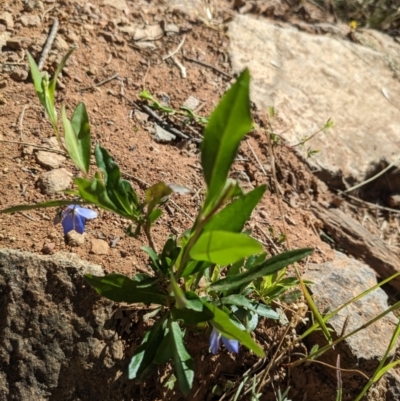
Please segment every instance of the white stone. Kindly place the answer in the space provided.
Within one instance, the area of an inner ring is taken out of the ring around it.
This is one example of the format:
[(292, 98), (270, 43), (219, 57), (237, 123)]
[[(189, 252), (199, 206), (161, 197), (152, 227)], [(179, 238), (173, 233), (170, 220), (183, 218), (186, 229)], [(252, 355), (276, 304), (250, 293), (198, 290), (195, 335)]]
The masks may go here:
[(233, 71), (238, 73), (248, 66), (252, 77), (252, 99), (262, 108), (274, 106), (280, 118), (275, 125), (277, 132), (288, 130), (282, 136), (289, 144), (294, 145), (319, 130), (330, 117), (336, 125), (325, 133), (319, 133), (302, 148), (296, 147), (305, 159), (307, 148), (321, 150), (319, 154), (307, 160), (312, 168), (328, 175), (328, 180), (343, 174), (345, 178), (352, 177), (359, 181), (363, 180), (368, 169), (383, 159), (392, 162), (400, 152), (400, 82), (394, 76), (396, 62), (400, 57), (400, 45), (387, 35), (372, 31), (363, 31), (365, 46), (329, 36), (310, 35), (285, 24), (277, 26), (265, 21), (238, 15), (229, 25), (230, 49)]

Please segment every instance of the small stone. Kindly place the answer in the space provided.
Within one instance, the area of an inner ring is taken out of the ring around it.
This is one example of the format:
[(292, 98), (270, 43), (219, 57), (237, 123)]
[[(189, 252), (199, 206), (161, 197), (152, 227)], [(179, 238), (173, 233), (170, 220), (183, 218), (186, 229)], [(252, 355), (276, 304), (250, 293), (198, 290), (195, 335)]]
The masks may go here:
[(2, 89), (6, 87), (7, 85), (7, 80), (1, 80), (0, 83), (0, 89)]
[(136, 119), (139, 123), (145, 124), (148, 121), (149, 115), (139, 110), (135, 110), (134, 115)]
[(22, 151), (23, 156), (31, 156), (33, 154), (34, 148), (33, 146), (25, 146)]
[[(52, 137), (43, 139), (42, 142), (44, 145), (49, 147), (53, 149), (61, 150), (60, 145), (58, 139), (54, 136)], [(64, 138), (62, 136), (61, 141), (64, 142)]]
[(53, 194), (59, 191), (62, 191), (68, 188), (72, 180), (72, 173), (63, 168), (59, 168), (61, 169), (57, 169), (42, 173), (36, 184), (40, 189), (43, 194)]
[(16, 50), (27, 49), (31, 43), (31, 41), (30, 39), (25, 37), (20, 37), (16, 36), (11, 38), (6, 41), (6, 46), (12, 49)]
[(155, 124), (155, 132), (154, 139), (158, 142), (163, 143), (170, 142), (175, 139), (176, 139), (176, 136), (168, 131), (167, 131), (161, 127), (159, 125)]
[(85, 238), (85, 234), (80, 234), (74, 230), (72, 230), (66, 234), (66, 238), (68, 245), (72, 246), (73, 247), (78, 247), (84, 244)]
[(390, 206), (390, 207), (395, 208), (400, 208), (400, 194), (391, 194), (388, 198), (388, 202)]
[(9, 238), (10, 243), (11, 242), (15, 242), (16, 241), (16, 237), (12, 236), (10, 237)]
[(37, 27), (41, 25), (41, 20), (39, 16), (37, 15), (23, 15), (25, 16), (21, 16), (20, 20), (21, 24), (25, 27)]
[(0, 105), (6, 105), (7, 103), (7, 101), (4, 97), (0, 96)]
[(93, 254), (100, 255), (104, 255), (108, 254), (109, 250), (109, 246), (107, 242), (101, 239), (92, 239), (91, 244), (91, 253)]
[(8, 12), (3, 12), (5, 13), (0, 14), (0, 23), (5, 24), (6, 28), (9, 29), (13, 29), (14, 25), (12, 14)]
[(3, 240), (5, 238), (4, 234), (0, 233), (0, 240)]
[(58, 168), (65, 162), (66, 158), (62, 155), (50, 152), (42, 151), (38, 151), (36, 154), (36, 162), (45, 168), (50, 169), (56, 169)]
[(115, 42), (115, 38), (114, 35), (110, 32), (104, 31), (100, 31), (99, 34), (100, 35), (108, 42), (111, 43)]
[(70, 33), (69, 31), (66, 37), (66, 41), (70, 43), (79, 43), (79, 39), (80, 40), (78, 35), (72, 31)]
[(57, 36), (54, 43), (54, 47), (60, 52), (65, 52), (69, 50), (70, 46), (61, 36)]
[(25, 81), (28, 77), (29, 74), (28, 73), (26, 70), (19, 68), (10, 73), (10, 77), (15, 81), (18, 82)]
[(182, 106), (183, 107), (188, 108), (192, 110), (195, 110), (199, 105), (200, 101), (196, 98), (192, 96), (189, 96), (185, 101)]
[(55, 243), (53, 242), (49, 243), (48, 243), (43, 246), (42, 251), (43, 254), (50, 254), (54, 251), (55, 247)]

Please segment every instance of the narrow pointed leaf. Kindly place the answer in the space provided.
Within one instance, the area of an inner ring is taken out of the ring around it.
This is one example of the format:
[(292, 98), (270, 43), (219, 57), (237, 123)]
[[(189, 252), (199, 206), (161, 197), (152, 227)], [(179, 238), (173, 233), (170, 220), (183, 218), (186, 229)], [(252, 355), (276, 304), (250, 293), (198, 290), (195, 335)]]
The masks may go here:
[(128, 375), (129, 379), (144, 379), (156, 369), (156, 364), (153, 364), (153, 360), (157, 355), (157, 349), (159, 345), (163, 340), (164, 336), (164, 330), (162, 326), (165, 319), (159, 319), (148, 332), (147, 331), (140, 346), (135, 351), (130, 362), (128, 369)]
[(224, 305), (234, 305), (242, 307), (254, 312), (261, 316), (269, 318), (279, 320), (279, 314), (271, 309), (271, 308), (265, 305), (258, 303), (253, 303), (248, 300), (245, 296), (238, 294), (234, 294), (220, 299), (217, 301)]
[[(20, 205), (14, 206), (1, 210), (0, 209), (0, 214), (5, 213), (11, 213), (36, 209), (45, 208), (57, 207), (70, 205), (72, 202), (71, 200), (52, 200), (54, 201), (50, 201), (39, 203), (28, 205)], [(88, 202), (74, 201), (73, 202), (73, 203), (77, 205), (85, 204)]]
[(234, 160), (241, 139), (250, 131), (252, 124), (250, 109), (249, 93), (250, 77), (249, 72), (246, 68), (238, 78), (236, 82), (226, 93), (212, 114), (206, 127), (204, 133), (204, 138), (202, 144), (202, 149), (201, 160), (205, 179), (208, 189), (205, 205), (206, 207), (221, 190), (225, 183), (230, 167)]
[(89, 173), (91, 150), (91, 143), (90, 128), (89, 119), (85, 105), (83, 103), (79, 103), (76, 108), (72, 117), (71, 122), (77, 141), (77, 145), (79, 153), (86, 171), (84, 172)]
[(265, 356), (264, 352), (259, 345), (255, 343), (250, 334), (240, 329), (234, 324), (232, 322), (227, 314), (215, 306), (203, 300), (204, 305), (212, 312), (214, 316), (211, 320), (213, 326), (225, 337), (229, 339), (234, 339), (239, 341), (243, 345), (253, 352), (258, 356), (263, 357)]
[[(82, 149), (78, 142), (78, 137), (74, 130), (73, 126), (71, 122), (68, 118), (66, 114), (65, 104), (62, 109), (62, 119), (64, 130), (64, 136), (67, 150), (69, 155), (75, 164), (82, 172), (87, 173), (88, 171), (88, 159), (85, 159), (86, 155), (86, 150), (82, 154)], [(90, 157), (90, 137), (89, 139), (89, 159)]]
[(85, 277), (89, 284), (94, 287), (99, 294), (115, 302), (139, 303), (152, 304), (167, 305), (167, 296), (153, 286), (142, 288), (140, 288), (140, 282), (134, 281), (123, 275), (119, 274), (111, 274), (104, 276), (96, 276), (88, 274)]
[(43, 99), (42, 79), (42, 74), (39, 70), (37, 65), (34, 59), (28, 51), (27, 55), (30, 68), (31, 74), (36, 92), (42, 105), (44, 106)]
[(209, 231), (203, 233), (192, 248), (190, 252), (190, 257), (195, 260), (204, 261), (208, 261), (215, 264), (226, 265), (233, 263), (250, 255), (263, 252), (262, 245), (254, 239), (249, 237), (244, 234), (221, 231)]
[(183, 394), (186, 396), (188, 395), (192, 387), (194, 376), (194, 365), (193, 360), (185, 348), (183, 341), (183, 334), (180, 328), (178, 323), (171, 320), (169, 320), (168, 325), (173, 341), (171, 341), (171, 345), (173, 350), (173, 354), (174, 367), (180, 388)]
[(211, 284), (211, 288), (216, 291), (224, 291), (234, 289), (247, 284), (258, 278), (272, 274), (293, 263), (311, 254), (314, 250), (306, 248), (302, 249), (285, 252), (272, 257), (261, 263), (242, 273), (226, 277)]
[(267, 188), (267, 185), (261, 185), (250, 192), (236, 199), (215, 215), (212, 218), (207, 224), (204, 229), (204, 231), (208, 231), (219, 230), (235, 232), (241, 232), (245, 224), (250, 217), (253, 210), (261, 199)]
[(48, 89), (49, 94), (51, 102), (54, 106), (54, 101), (56, 84), (58, 77), (65, 65), (68, 59), (72, 53), (76, 48), (72, 47), (66, 54), (62, 59), (56, 70), (52, 80), (50, 81)]

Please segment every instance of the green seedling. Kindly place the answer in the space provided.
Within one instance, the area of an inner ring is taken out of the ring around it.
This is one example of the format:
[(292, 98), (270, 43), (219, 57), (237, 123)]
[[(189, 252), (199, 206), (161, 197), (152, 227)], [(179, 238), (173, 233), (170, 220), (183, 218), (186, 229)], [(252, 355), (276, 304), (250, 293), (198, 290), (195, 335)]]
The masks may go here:
[[(149, 242), (142, 249), (148, 254), (148, 265), (153, 274), (138, 273), (131, 277), (116, 273), (99, 276), (88, 274), (84, 277), (97, 293), (113, 301), (134, 304), (155, 305), (146, 317), (154, 321), (133, 354), (128, 369), (128, 378), (142, 381), (157, 371), (158, 365), (172, 364), (174, 371), (164, 384), (169, 388), (173, 388), (175, 377), (182, 393), (187, 396), (192, 389), (195, 372), (193, 359), (184, 345), (192, 327), (210, 337), (210, 351), (215, 354), (223, 343), (230, 352), (239, 352), (240, 344), (259, 357), (265, 357), (264, 349), (251, 336), (261, 318), (279, 320), (279, 314), (270, 305), (269, 298), (274, 299), (294, 284), (278, 274), (288, 266), (311, 254), (312, 249), (299, 249), (267, 257), (261, 244), (243, 229), (251, 214), (264, 195), (267, 186), (263, 185), (247, 193), (243, 192), (237, 182), (228, 178), (230, 168), (235, 159), (241, 141), (252, 128), (249, 94), (250, 76), (246, 69), (223, 97), (206, 124), (201, 150), (201, 159), (206, 187), (205, 197), (192, 227), (179, 236), (169, 236), (159, 252), (152, 238), (152, 228), (163, 212), (163, 206), (175, 191), (181, 191), (181, 187), (160, 182), (147, 189), (142, 200), (130, 183), (122, 178), (120, 168), (108, 151), (98, 143), (92, 152), (90, 141), (90, 125), (85, 106), (81, 102), (76, 108), (70, 121), (67, 116), (66, 107), (61, 108), (66, 147), (71, 160), (84, 174), (74, 179), (75, 189), (67, 192), (78, 198), (72, 201), (58, 200), (32, 205), (16, 206), (0, 211), (6, 213), (39, 208), (68, 206), (67, 210), (58, 215), (60, 220), (79, 223), (80, 229), (84, 229), (85, 218), (94, 218), (91, 210), (72, 205), (92, 205), (130, 220), (128, 234), (137, 236), (143, 230)], [(35, 86), (40, 100), (47, 112), (56, 134), (59, 139), (54, 101), (54, 90), (58, 74), (72, 50), (66, 56), (48, 85), (48, 78), (42, 78), (32, 59), (30, 60)], [(145, 90), (141, 96), (162, 112), (173, 113), (172, 109), (164, 107)], [(88, 176), (91, 160), (96, 164), (96, 170)], [(278, 277), (263, 285), (257, 284), (271, 276)], [(75, 216), (71, 216), (71, 211), (77, 211)]]

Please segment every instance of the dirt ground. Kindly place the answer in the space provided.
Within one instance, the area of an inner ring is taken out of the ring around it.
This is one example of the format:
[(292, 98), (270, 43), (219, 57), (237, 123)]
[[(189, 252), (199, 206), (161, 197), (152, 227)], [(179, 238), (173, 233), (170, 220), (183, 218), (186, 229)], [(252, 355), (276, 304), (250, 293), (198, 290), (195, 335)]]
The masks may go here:
[[(85, 103), (89, 114), (93, 141), (107, 148), (118, 163), (125, 177), (142, 196), (147, 186), (160, 181), (182, 185), (192, 189), (189, 195), (175, 195), (153, 231), (157, 245), (161, 246), (169, 234), (180, 234), (191, 225), (202, 199), (204, 187), (200, 166), (198, 144), (190, 140), (176, 139), (165, 144), (154, 139), (154, 119), (143, 114), (138, 93), (144, 89), (176, 110), (191, 96), (199, 100), (198, 114), (207, 117), (231, 82), (227, 39), (223, 24), (236, 12), (229, 1), (212, 2), (213, 22), (208, 22), (206, 13), (190, 17), (162, 1), (127, 1), (127, 9), (119, 1), (95, 0), (46, 0), (42, 1), (4, 0), (0, 4), (0, 17), (5, 12), (12, 14), (12, 22), (0, 19), (0, 39), (9, 32), (11, 38), (20, 38), (13, 44), (2, 44), (0, 51), (0, 208), (67, 197), (61, 193), (52, 196), (43, 194), (37, 184), (40, 175), (47, 170), (37, 162), (37, 152), (42, 147), (49, 147), (48, 140), (53, 133), (38, 100), (32, 83), (27, 76), (26, 49), (37, 59), (56, 16), (60, 24), (56, 39), (43, 68), (51, 74), (60, 59), (73, 43), (78, 46), (63, 72), (56, 99), (57, 107), (66, 104), (69, 115), (79, 101)], [(260, 240), (271, 254), (286, 249), (286, 241), (280, 241), (281, 234), (287, 234), (291, 248), (311, 247), (316, 250), (309, 261), (318, 263), (332, 258), (332, 249), (320, 239), (318, 222), (310, 211), (311, 201), (330, 201), (333, 196), (324, 185), (317, 181), (291, 149), (282, 144), (274, 148), (275, 160), (282, 201), (280, 206), (276, 193), (265, 131), (264, 111), (253, 109), (257, 127), (242, 144), (231, 175), (240, 181), (245, 190), (266, 182), (270, 189), (254, 212), (249, 226), (254, 237)], [(146, 268), (146, 257), (140, 247), (147, 244), (145, 238), (134, 239), (124, 235), (129, 222), (106, 212), (100, 212), (99, 217), (87, 224), (85, 244), (74, 248), (67, 244), (60, 225), (52, 224), (56, 211), (51, 208), (10, 215), (0, 215), (0, 246), (39, 253), (74, 252), (84, 259), (102, 265), (107, 272), (117, 272), (129, 275)], [(212, 387), (221, 381), (225, 373), (236, 378), (255, 361), (244, 354), (234, 363), (227, 361), (227, 373), (219, 358), (219, 368), (214, 367), (210, 355), (197, 373), (202, 379), (203, 393), (210, 400), (219, 399), (211, 394)], [(308, 389), (308, 400), (316, 400), (334, 394), (334, 389), (315, 367), (307, 370), (317, 370), (318, 381), (311, 385), (297, 378), (294, 382), (293, 400), (303, 400), (304, 389)], [(198, 124), (184, 124), (176, 117), (171, 117), (169, 123), (191, 138), (201, 138), (202, 127)], [(158, 384), (141, 399), (181, 399), (177, 392), (165, 393)], [(154, 40), (134, 41), (132, 37), (140, 34), (139, 28), (150, 25), (163, 27), (156, 30)], [(176, 49), (184, 41), (176, 56), (186, 67), (187, 77), (183, 79), (179, 67), (168, 55)], [(76, 176), (78, 171), (67, 160), (61, 165)], [(94, 246), (94, 239), (102, 239), (110, 245), (99, 249)], [(278, 10), (261, 10), (265, 16), (275, 18)], [(279, 114), (274, 123), (274, 131), (279, 134)], [(292, 18), (306, 16), (304, 10)]]

